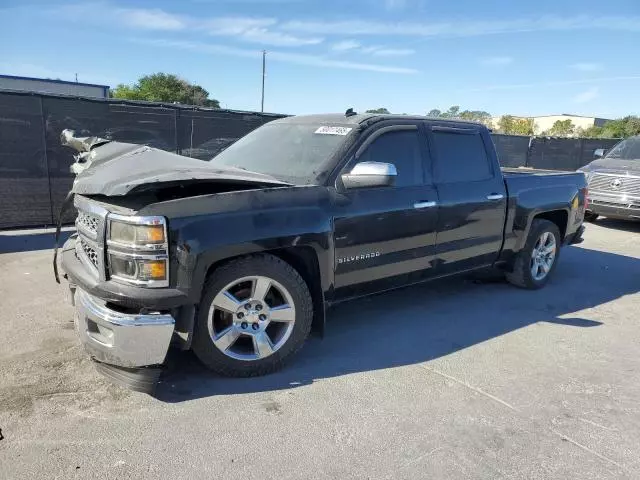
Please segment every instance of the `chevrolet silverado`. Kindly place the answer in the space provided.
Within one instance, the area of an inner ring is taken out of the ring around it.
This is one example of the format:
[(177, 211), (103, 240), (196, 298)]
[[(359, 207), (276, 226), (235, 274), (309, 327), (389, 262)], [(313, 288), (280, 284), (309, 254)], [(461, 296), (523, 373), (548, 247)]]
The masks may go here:
[(556, 268), (563, 245), (581, 241), (587, 191), (584, 174), (501, 169), (488, 129), (481, 124), (411, 116), (348, 113), (279, 118), (253, 131), (207, 162), (144, 146), (97, 139), (66, 138), (66, 143), (81, 152), (78, 158), (84, 163), (69, 195), (78, 211), (77, 232), (62, 247), (62, 264), (76, 311), (76, 327), (83, 345), (104, 372), (121, 377), (164, 362), (170, 346), (193, 350), (206, 367), (228, 376), (255, 376), (275, 371), (301, 347), (313, 327), (323, 330), (327, 308), (335, 303), (415, 283), (489, 267), (503, 270), (507, 280), (518, 287), (535, 290), (546, 285)]

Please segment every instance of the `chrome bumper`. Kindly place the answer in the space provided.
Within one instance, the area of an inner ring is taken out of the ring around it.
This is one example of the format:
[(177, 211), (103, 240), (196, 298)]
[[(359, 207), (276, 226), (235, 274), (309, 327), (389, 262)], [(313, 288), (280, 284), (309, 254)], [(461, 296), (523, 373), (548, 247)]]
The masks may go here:
[(622, 194), (612, 194), (600, 192), (589, 192), (589, 205), (586, 209), (600, 215), (618, 218), (631, 218), (640, 219), (640, 197), (633, 197)]
[(80, 339), (88, 353), (98, 361), (122, 367), (136, 367), (154, 365), (163, 363), (167, 353), (174, 329), (175, 319), (169, 314), (133, 314), (120, 312), (107, 307), (104, 302), (79, 288), (75, 288), (74, 301), (76, 310), (75, 323)]

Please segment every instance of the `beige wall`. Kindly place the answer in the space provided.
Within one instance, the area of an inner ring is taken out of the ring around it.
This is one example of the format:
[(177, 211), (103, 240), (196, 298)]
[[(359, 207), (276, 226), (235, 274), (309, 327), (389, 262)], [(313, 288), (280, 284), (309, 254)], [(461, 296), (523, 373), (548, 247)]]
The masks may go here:
[(595, 117), (583, 117), (563, 115), (552, 115), (554, 116), (533, 117), (534, 121), (534, 134), (538, 135), (551, 128), (556, 121), (561, 121), (570, 120), (575, 127), (586, 129), (594, 125), (596, 120)]

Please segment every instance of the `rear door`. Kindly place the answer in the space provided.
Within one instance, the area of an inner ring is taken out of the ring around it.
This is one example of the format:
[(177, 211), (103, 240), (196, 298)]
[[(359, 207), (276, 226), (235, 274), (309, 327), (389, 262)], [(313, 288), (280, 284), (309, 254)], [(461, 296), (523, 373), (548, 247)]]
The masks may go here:
[(497, 258), (502, 245), (507, 199), (505, 184), (488, 134), (482, 135), (483, 130), (470, 125), (453, 126), (435, 122), (426, 124), (431, 154), (434, 161), (434, 180), (439, 199), (439, 210), (437, 231), (436, 252), (439, 274), (453, 273), (492, 264)]
[(393, 287), (408, 281), (422, 279), (432, 274), (432, 262), (434, 258), (437, 220), (437, 193), (432, 184), (425, 133), (419, 121), (411, 125), (380, 126), (373, 134), (384, 132), (371, 143), (358, 158), (351, 160), (341, 173), (349, 172), (355, 163), (367, 161), (393, 163), (398, 172), (394, 186), (353, 189), (340, 195), (334, 219), (335, 269), (335, 299), (356, 296)]

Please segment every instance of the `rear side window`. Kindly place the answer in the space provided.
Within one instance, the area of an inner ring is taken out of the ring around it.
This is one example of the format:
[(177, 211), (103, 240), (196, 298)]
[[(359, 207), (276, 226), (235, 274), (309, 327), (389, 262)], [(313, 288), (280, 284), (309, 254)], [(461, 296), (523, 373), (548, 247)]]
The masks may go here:
[(358, 159), (359, 162), (371, 161), (375, 162), (392, 163), (396, 166), (397, 174), (395, 185), (397, 187), (417, 185), (422, 183), (422, 173), (420, 144), (417, 130), (404, 130), (400, 131), (393, 131), (383, 134), (372, 142)]
[(432, 134), (437, 160), (435, 166), (435, 176), (438, 183), (468, 182), (488, 179), (492, 177), (492, 171), (480, 133), (459, 133), (433, 130)]

